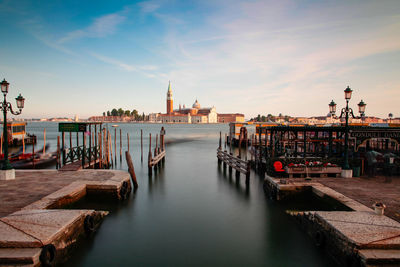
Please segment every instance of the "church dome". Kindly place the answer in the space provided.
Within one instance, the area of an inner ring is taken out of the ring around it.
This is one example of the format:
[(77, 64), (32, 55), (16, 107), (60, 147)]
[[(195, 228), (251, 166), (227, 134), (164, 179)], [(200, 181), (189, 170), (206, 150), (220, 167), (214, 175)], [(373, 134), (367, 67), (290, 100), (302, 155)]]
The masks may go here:
[(198, 109), (202, 108), (201, 107), (197, 99), (196, 100), (192, 107)]

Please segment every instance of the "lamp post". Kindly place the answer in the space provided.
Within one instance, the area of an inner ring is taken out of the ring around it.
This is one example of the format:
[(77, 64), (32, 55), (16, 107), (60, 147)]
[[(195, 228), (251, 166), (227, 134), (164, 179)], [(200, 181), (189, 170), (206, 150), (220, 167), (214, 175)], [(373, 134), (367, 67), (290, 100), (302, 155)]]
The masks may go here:
[[(348, 104), (352, 94), (352, 90), (348, 85), (347, 88), (344, 90), (346, 103), (346, 107), (341, 109), (341, 114), (339, 118), (341, 118), (345, 117), (345, 139), (344, 158), (344, 162), (343, 169), (346, 170), (350, 170), (348, 159), (348, 138), (349, 130), (348, 121), (350, 116), (354, 118), (361, 119), (361, 121), (364, 117), (366, 104), (365, 104), (362, 99), (359, 104), (358, 104), (360, 116), (358, 117), (354, 115), (352, 108), (349, 108)], [(336, 103), (332, 100), (329, 104), (329, 110), (333, 117), (336, 117), (335, 112), (336, 114)]]
[(9, 83), (4, 79), (3, 80), (0, 84), (1, 88), (1, 92), (2, 92), (4, 97), (4, 101), (1, 104), (0, 108), (3, 112), (4, 118), (3, 131), (4, 149), (4, 153), (3, 170), (11, 170), (13, 169), (9, 161), (8, 156), (8, 142), (7, 121), (7, 113), (9, 110), (12, 114), (17, 115), (21, 114), (24, 104), (25, 99), (23, 98), (21, 94), (16, 98), (17, 108), (18, 106), (19, 111), (14, 112), (12, 108), (11, 102), (7, 102), (6, 96), (8, 92), (9, 87)]

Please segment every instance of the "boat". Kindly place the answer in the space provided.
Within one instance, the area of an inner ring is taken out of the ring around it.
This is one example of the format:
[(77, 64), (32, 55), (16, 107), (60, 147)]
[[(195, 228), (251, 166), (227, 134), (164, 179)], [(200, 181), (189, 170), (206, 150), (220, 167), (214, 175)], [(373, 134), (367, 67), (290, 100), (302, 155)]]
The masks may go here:
[(8, 139), (8, 143), (9, 147), (15, 147), (24, 145), (36, 144), (37, 139), (35, 135), (26, 133), (26, 127), (27, 123), (25, 122), (8, 122), (7, 125)]
[(57, 158), (57, 152), (53, 152), (51, 153), (42, 154), (38, 155), (35, 155), (34, 160), (32, 157), (25, 159), (19, 160), (14, 162), (10, 162), (14, 169), (44, 169), (49, 167), (55, 165)]
[[(57, 156), (57, 152), (55, 152), (47, 153), (43, 154), (44, 147), (42, 149), (35, 153), (34, 158), (32, 153), (16, 153), (14, 154), (9, 157), (10, 163), (15, 169), (43, 169), (51, 166), (55, 164)], [(47, 143), (46, 147), (46, 151), (49, 147)], [(4, 155), (0, 155), (1, 158)]]

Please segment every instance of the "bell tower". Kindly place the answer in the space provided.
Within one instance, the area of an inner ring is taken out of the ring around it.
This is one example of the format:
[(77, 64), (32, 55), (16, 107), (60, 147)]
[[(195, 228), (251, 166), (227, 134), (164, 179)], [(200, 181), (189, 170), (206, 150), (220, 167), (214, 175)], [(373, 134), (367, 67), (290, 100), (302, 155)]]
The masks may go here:
[(170, 84), (170, 80), (169, 82), (167, 94), (167, 114), (172, 114), (173, 112), (173, 97), (171, 88)]

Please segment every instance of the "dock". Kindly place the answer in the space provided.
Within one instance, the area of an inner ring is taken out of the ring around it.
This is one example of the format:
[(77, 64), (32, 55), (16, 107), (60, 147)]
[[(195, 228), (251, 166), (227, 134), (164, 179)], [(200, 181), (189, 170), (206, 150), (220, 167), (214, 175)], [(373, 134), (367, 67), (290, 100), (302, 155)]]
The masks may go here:
[(16, 180), (0, 180), (0, 200), (2, 204), (0, 208), (0, 265), (15, 266), (51, 266), (55, 263), (64, 262), (71, 248), (75, 247), (81, 239), (90, 236), (99, 226), (103, 217), (107, 215), (108, 211), (62, 209), (64, 206), (72, 203), (89, 194), (109, 195), (113, 198), (123, 200), (129, 196), (132, 186), (129, 173), (122, 171), (98, 170), (83, 170), (72, 172), (65, 172), (53, 170), (27, 171), (16, 171)]
[[(304, 179), (278, 179), (267, 176), (265, 179), (264, 188), (266, 192), (272, 198), (279, 201), (291, 197), (295, 198), (296, 194), (307, 191), (312, 193), (319, 197), (332, 199), (347, 207), (349, 211), (309, 211), (289, 212), (298, 222), (301, 227), (314, 241), (316, 245), (322, 249), (340, 264), (346, 266), (400, 266), (400, 219), (398, 206), (389, 204), (388, 200), (394, 197), (389, 192), (397, 192), (397, 199), (400, 186), (400, 181), (396, 181), (392, 184), (385, 184), (382, 180), (372, 181), (359, 179), (331, 178), (319, 178), (308, 181)], [(371, 208), (373, 199), (378, 199), (388, 205), (388, 216), (376, 214)], [(383, 182), (378, 186), (379, 182)]]

